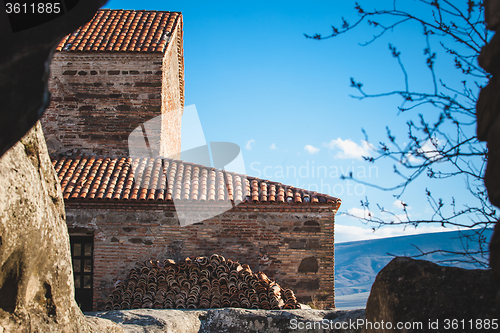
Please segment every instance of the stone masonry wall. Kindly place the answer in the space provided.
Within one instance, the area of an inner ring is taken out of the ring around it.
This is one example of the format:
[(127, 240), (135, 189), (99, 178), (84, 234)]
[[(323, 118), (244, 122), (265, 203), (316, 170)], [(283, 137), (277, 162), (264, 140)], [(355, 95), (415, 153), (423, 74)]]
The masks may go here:
[[(155, 155), (161, 152), (165, 157), (180, 152), (180, 128), (184, 95), (182, 36), (182, 21), (175, 30), (165, 54), (157, 53), (142, 53), (56, 52), (51, 63), (51, 76), (49, 82), (49, 90), (52, 96), (50, 105), (42, 118), (42, 124), (50, 154), (91, 154), (113, 157), (129, 156), (128, 138), (132, 131), (145, 122), (159, 116), (156, 130), (152, 131), (148, 128), (148, 145), (152, 147)], [(144, 144), (141, 127), (139, 127), (139, 143)]]
[(128, 136), (140, 124), (161, 114), (161, 92), (162, 62), (161, 55), (121, 54), (78, 54), (67, 52), (59, 52), (54, 55), (51, 65), (51, 78), (49, 82), (49, 89), (52, 95), (51, 104), (42, 118), (42, 123), (50, 153), (83, 152), (90, 154), (118, 156), (128, 156)]
[(272, 205), (238, 207), (205, 221), (184, 227), (180, 227), (172, 204), (141, 204), (137, 205), (111, 204), (67, 203), (66, 207), (68, 227), (71, 235), (72, 231), (83, 227), (94, 231), (94, 305), (97, 310), (103, 308), (104, 302), (116, 281), (125, 278), (128, 272), (138, 261), (172, 259), (179, 260), (189, 256), (206, 256), (217, 253), (233, 260), (248, 264), (253, 271), (262, 271), (286, 288), (292, 288), (300, 302), (309, 302), (313, 296), (329, 307), (334, 307), (334, 213), (331, 206), (319, 206), (300, 208)]

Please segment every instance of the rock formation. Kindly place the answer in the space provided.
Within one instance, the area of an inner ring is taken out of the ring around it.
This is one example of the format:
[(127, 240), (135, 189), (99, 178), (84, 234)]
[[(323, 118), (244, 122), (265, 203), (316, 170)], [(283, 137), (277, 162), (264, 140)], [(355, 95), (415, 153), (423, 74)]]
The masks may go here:
[(5, 11), (0, 12), (0, 40), (2, 47), (0, 54), (0, 96), (2, 103), (0, 114), (0, 311), (0, 332), (122, 332), (121, 328), (110, 322), (92, 318), (88, 321), (74, 302), (71, 262), (69, 250), (69, 240), (65, 220), (64, 207), (59, 185), (49, 157), (40, 124), (34, 126), (49, 102), (49, 95), (46, 88), (51, 53), (62, 37), (90, 19), (99, 7), (105, 3), (101, 0), (80, 1), (65, 14), (44, 24), (15, 32), (9, 24), (9, 19)]
[[(0, 236), (0, 332), (94, 332), (75, 302), (68, 234), (65, 219), (64, 205), (59, 183), (48, 154), (40, 124), (38, 123), (34, 128), (6, 153), (0, 159)], [(102, 327), (96, 328), (95, 332), (107, 332), (106, 323), (98, 323)], [(109, 325), (111, 331), (120, 332), (118, 328)]]
[[(84, 1), (70, 1), (78, 4), (64, 14), (52, 20), (38, 26), (15, 32), (11, 26), (6, 10), (0, 11), (0, 44), (2, 48), (0, 52), (0, 100), (2, 100), (2, 107), (0, 111), (0, 156), (2, 155), (32, 128), (41, 116), (51, 100), (47, 89), (48, 71), (53, 51), (62, 38), (75, 30), (81, 25), (91, 20), (98, 8), (105, 4), (106, 0), (86, 0)], [(66, 8), (71, 4), (67, 1)]]
[[(488, 44), (484, 46), (478, 59), (479, 65), (493, 75), (488, 85), (481, 90), (477, 105), (477, 133), (478, 139), (487, 142), (488, 150), (488, 161), (484, 179), (490, 202), (500, 208), (500, 135), (500, 98), (499, 100), (500, 85), (500, 2), (493, 0), (484, 0), (485, 12), (485, 21), (489, 30), (495, 31), (495, 34)], [(490, 242), (490, 265), (496, 277), (498, 289), (500, 286), (500, 226), (498, 222), (497, 223), (494, 234)], [(500, 303), (500, 290), (498, 293), (498, 300)]]
[[(392, 260), (377, 276), (368, 299), (366, 311), (366, 321), (374, 325), (365, 327), (365, 333), (375, 332), (379, 333), (388, 332), (420, 332), (424, 331), (437, 332), (453, 331), (458, 332), (494, 331), (492, 319), (500, 319), (500, 305), (495, 302), (495, 295), (491, 291), (494, 285), (492, 270), (469, 270), (453, 267), (446, 267), (422, 260), (399, 257)], [(396, 329), (397, 323), (407, 323), (407, 329)], [(384, 321), (386, 328), (377, 327)], [(422, 323), (422, 327), (412, 326), (418, 323)], [(485, 325), (490, 325), (488, 330)], [(393, 329), (389, 327), (389, 322)]]
[(297, 333), (312, 332), (317, 333), (326, 332), (349, 333), (362, 333), (362, 327), (355, 325), (364, 319), (364, 310), (341, 311), (331, 310), (255, 310), (235, 308), (226, 308), (224, 309), (196, 310), (169, 310), (139, 309), (92, 313), (97, 318), (105, 318), (116, 322), (127, 332), (132, 333), (136, 332), (147, 333), (165, 332), (172, 333), (211, 333), (215, 332), (254, 333), (260, 332), (275, 333)]

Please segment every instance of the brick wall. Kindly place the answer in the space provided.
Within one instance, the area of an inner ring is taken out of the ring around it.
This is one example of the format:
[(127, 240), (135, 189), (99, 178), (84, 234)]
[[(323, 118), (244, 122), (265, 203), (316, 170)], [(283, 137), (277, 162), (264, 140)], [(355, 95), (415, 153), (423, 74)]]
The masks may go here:
[(163, 61), (162, 96), (162, 110), (166, 110), (162, 113), (161, 124), (161, 129), (162, 133), (179, 133), (179, 135), (163, 135), (160, 151), (160, 155), (176, 159), (180, 159), (181, 143), (181, 125), (184, 103), (184, 68), (183, 45), (182, 15), (179, 23), (173, 34), (173, 38), (170, 42)]
[(42, 118), (42, 125), (50, 153), (80, 153), (113, 156), (129, 156), (128, 143), (129, 134), (136, 128), (148, 120), (164, 114), (168, 119), (163, 127), (160, 116), (157, 127), (162, 126), (161, 139), (159, 130), (148, 140), (156, 155), (160, 150), (166, 156), (180, 151), (180, 126), (184, 96), (182, 37), (182, 24), (179, 24), (171, 37), (171, 41), (165, 53), (137, 53), (117, 52), (113, 53), (93, 52), (56, 52), (51, 63), (51, 76), (49, 82), (49, 90), (52, 96), (50, 105)]
[[(334, 307), (334, 213), (331, 205), (306, 205), (302, 208), (295, 205), (240, 205), (227, 212), (194, 225), (180, 228), (173, 205), (166, 203), (155, 203), (138, 205), (75, 203), (66, 204), (67, 221), (70, 232), (82, 227), (94, 231), (94, 306), (98, 309), (103, 308), (104, 302), (116, 281), (124, 278), (137, 261), (172, 259), (179, 260), (189, 256), (205, 256), (217, 253), (233, 260), (248, 264), (253, 271), (263, 271), (284, 287), (293, 289), (299, 301), (307, 304), (314, 295), (327, 306)], [(199, 208), (204, 210), (211, 209), (205, 204), (200, 204)]]

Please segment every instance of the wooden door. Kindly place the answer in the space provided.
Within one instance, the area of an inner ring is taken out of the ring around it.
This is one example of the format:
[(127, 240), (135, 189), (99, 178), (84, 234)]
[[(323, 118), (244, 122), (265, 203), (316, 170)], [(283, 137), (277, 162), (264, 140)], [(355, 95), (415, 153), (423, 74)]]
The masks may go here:
[(77, 303), (82, 311), (93, 311), (93, 236), (70, 236), (71, 252), (73, 266), (75, 297)]

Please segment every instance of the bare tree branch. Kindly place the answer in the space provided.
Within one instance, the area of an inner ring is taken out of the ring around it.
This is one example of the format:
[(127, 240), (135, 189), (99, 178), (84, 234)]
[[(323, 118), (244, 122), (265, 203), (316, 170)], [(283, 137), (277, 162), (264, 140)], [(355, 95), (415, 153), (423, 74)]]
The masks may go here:
[[(358, 14), (358, 20), (350, 25), (343, 17), (340, 29), (332, 25), (332, 33), (324, 37), (320, 33), (305, 37), (319, 40), (330, 39), (360, 28), (365, 21), (376, 33), (360, 45), (367, 46), (378, 40), (388, 32), (408, 23), (417, 23), (423, 28), (424, 60), (430, 75), (429, 89), (410, 90), (410, 78), (404, 64), (401, 53), (394, 44), (389, 44), (390, 53), (397, 61), (404, 79), (404, 89), (372, 93), (366, 91), (363, 84), (351, 77), (350, 84), (358, 93), (352, 97), (360, 100), (398, 96), (402, 99), (397, 113), (413, 112), (418, 109), (436, 110), (437, 122), (431, 123), (420, 112), (417, 119), (407, 121), (409, 143), (401, 144), (387, 127), (387, 142), (379, 142), (375, 157), (365, 156), (366, 161), (373, 163), (386, 159), (393, 160), (393, 172), (400, 180), (393, 185), (378, 185), (353, 178), (353, 174), (341, 176), (361, 184), (393, 193), (398, 200), (416, 179), (427, 176), (430, 180), (456, 179), (464, 182), (464, 193), (469, 193), (473, 200), (458, 208), (454, 196), (447, 200), (434, 197), (427, 188), (424, 194), (433, 211), (432, 217), (425, 219), (413, 219), (408, 212), (407, 205), (403, 205), (404, 217), (393, 213), (377, 204), (377, 211), (370, 210), (370, 204), (367, 198), (360, 203), (365, 215), (361, 217), (346, 213), (346, 215), (359, 218), (362, 222), (374, 225), (373, 231), (386, 225), (417, 226), (423, 224), (436, 224), (446, 227), (474, 229), (472, 236), (462, 236), (464, 252), (457, 252), (440, 249), (420, 254), (419, 256), (435, 253), (463, 255), (463, 261), (486, 267), (488, 251), (484, 234), (498, 220), (497, 211), (490, 203), (482, 180), (486, 166), (487, 147), (475, 137), (477, 92), (491, 78), (476, 62), (481, 49), (488, 41), (490, 36), (484, 21), (484, 7), (482, 1), (421, 0), (414, 2), (428, 9), (412, 12), (399, 9), (397, 0), (390, 9), (367, 11), (357, 3), (354, 8)], [(463, 76), (463, 80), (451, 83), (437, 75), (436, 64), (438, 53), (430, 45), (439, 45), (444, 53), (452, 56), (456, 70)], [(475, 249), (470, 248), (470, 242), (476, 245)], [(437, 38), (438, 44), (430, 43)], [(363, 131), (367, 142), (369, 136)]]

